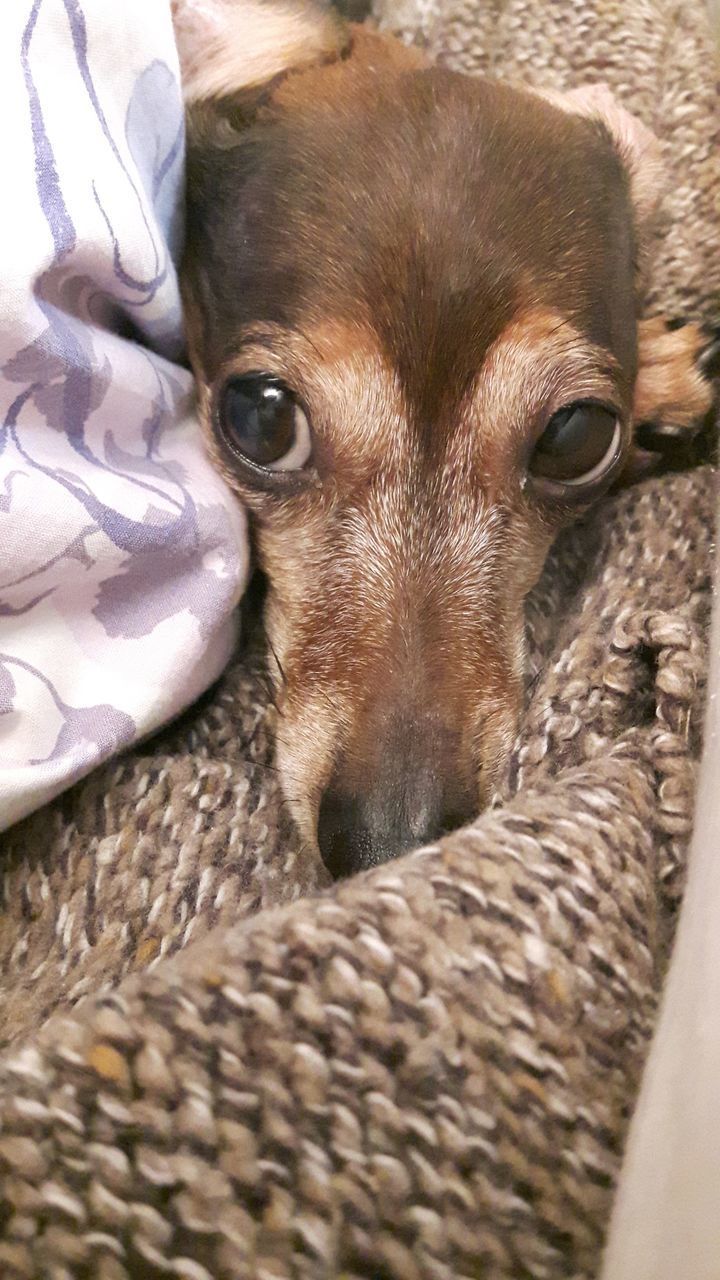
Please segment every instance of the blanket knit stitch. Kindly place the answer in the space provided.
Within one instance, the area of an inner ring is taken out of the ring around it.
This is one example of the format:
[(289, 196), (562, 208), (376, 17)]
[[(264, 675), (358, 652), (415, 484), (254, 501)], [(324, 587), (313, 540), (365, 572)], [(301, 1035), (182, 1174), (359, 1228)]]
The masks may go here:
[[(560, 538), (528, 607), (529, 673), (527, 708), (501, 804), (436, 846), (333, 886), (314, 854), (299, 844), (281, 802), (272, 765), (272, 719), (260, 647), (247, 651), (185, 719), (103, 769), (5, 835), (1, 843), (0, 1274), (8, 1280), (319, 1278), (390, 1280), (590, 1280), (597, 1270), (622, 1145), (650, 1035), (687, 849), (702, 721), (716, 482), (708, 467), (651, 480), (613, 498)], [(720, 155), (714, 54), (700, 4), (607, 0), (385, 0), (377, 14), (452, 65), (557, 85), (601, 78), (663, 136), (670, 170), (669, 212), (653, 256), (652, 306), (677, 315), (709, 315), (720, 288)]]

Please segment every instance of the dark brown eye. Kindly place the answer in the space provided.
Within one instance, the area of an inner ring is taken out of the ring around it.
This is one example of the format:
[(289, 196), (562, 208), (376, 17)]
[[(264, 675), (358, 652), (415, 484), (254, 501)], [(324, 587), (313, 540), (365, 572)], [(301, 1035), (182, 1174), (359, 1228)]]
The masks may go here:
[(311, 435), (307, 417), (288, 388), (276, 378), (261, 373), (230, 378), (222, 390), (218, 407), (219, 427), (226, 441), (234, 451), (256, 465), (273, 470), (298, 471), (308, 462), (312, 451)]
[(621, 437), (620, 422), (613, 411), (601, 405), (590, 402), (578, 402), (559, 411), (552, 417), (536, 445), (529, 464), (531, 474), (563, 485), (580, 486), (590, 484), (599, 479), (609, 470), (618, 455)]

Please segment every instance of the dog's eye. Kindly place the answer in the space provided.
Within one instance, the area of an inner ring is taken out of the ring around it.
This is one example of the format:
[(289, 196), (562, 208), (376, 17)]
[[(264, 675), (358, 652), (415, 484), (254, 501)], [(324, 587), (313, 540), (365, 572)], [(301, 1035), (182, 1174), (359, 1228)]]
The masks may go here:
[(289, 471), (301, 469), (309, 460), (312, 450), (311, 435), (307, 417), (287, 387), (273, 376), (259, 374), (250, 374), (229, 379), (221, 394), (218, 411), (220, 429), (230, 447), (252, 463), (267, 469)]
[(601, 478), (610, 468), (618, 456), (621, 438), (621, 426), (616, 414), (606, 407), (590, 402), (578, 402), (559, 411), (552, 417), (536, 445), (528, 467), (533, 475), (564, 485), (587, 485)]

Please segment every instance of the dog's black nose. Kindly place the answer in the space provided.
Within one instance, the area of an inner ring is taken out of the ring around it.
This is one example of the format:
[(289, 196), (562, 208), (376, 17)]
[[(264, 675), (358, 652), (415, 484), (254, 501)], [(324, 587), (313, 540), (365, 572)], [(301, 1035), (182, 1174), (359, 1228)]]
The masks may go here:
[(339, 779), (333, 781), (323, 794), (318, 814), (318, 842), (324, 862), (334, 878), (341, 878), (386, 862), (413, 848), (429, 842), (469, 821), (477, 814), (479, 806), (477, 791), (459, 794), (457, 786), (445, 786), (437, 774), (424, 770), (411, 777), (398, 778), (395, 771), (390, 771), (381, 784), (352, 791), (347, 790)]

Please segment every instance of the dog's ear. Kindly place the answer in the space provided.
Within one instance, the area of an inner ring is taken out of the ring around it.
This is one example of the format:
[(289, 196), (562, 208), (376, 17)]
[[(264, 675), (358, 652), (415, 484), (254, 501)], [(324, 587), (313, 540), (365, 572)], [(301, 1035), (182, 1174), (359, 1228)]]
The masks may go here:
[(279, 0), (270, 4), (265, 0), (171, 0), (186, 105), (207, 104), (229, 99), (249, 101), (288, 72), (304, 68), (339, 57), (347, 42), (347, 29), (342, 19), (321, 0)]
[(542, 91), (542, 96), (563, 110), (600, 121), (608, 132), (629, 175), (631, 195), (638, 229), (642, 231), (652, 219), (662, 194), (665, 178), (660, 145), (656, 136), (637, 118), (619, 104), (605, 84), (593, 84), (566, 92)]

